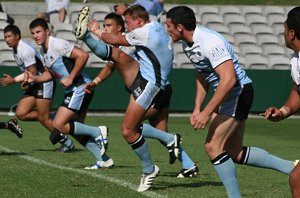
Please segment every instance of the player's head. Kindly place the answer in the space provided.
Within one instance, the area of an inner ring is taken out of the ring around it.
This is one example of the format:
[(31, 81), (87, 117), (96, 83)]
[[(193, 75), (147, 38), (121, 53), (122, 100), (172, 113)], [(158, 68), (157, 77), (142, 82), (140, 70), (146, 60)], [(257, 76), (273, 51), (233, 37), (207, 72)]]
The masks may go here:
[(196, 20), (195, 15), (192, 9), (186, 6), (178, 6), (172, 8), (167, 12), (166, 17), (167, 30), (169, 33), (173, 41), (177, 41), (182, 39), (182, 34), (184, 30), (191, 31), (193, 31), (196, 27)]
[(38, 18), (31, 22), (29, 26), (33, 40), (39, 45), (44, 45), (48, 38), (48, 37), (50, 34), (49, 28), (47, 23), (44, 19)]
[(18, 44), (20, 39), (21, 39), (21, 34), (20, 30), (17, 26), (13, 25), (7, 25), (4, 29), (4, 38), (6, 42), (9, 47), (16, 48)]
[(119, 34), (125, 31), (125, 26), (123, 18), (119, 15), (115, 13), (110, 13), (106, 15), (104, 20), (104, 24), (103, 24), (105, 32), (109, 33), (118, 34)]
[(300, 6), (299, 6), (292, 9), (288, 12), (287, 18), (284, 24), (285, 29), (284, 32), (285, 42), (287, 47), (292, 48), (292, 44), (295, 39), (300, 40)]
[(124, 14), (125, 19), (126, 27), (129, 32), (135, 29), (143, 26), (144, 24), (149, 22), (149, 15), (145, 8), (143, 6), (139, 5), (134, 5), (128, 8), (127, 8)]

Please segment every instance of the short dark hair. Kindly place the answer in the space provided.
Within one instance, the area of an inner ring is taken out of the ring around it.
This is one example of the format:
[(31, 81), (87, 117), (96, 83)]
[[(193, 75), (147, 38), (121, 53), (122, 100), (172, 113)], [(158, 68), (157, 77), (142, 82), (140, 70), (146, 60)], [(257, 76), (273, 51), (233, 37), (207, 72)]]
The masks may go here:
[(192, 9), (186, 6), (177, 6), (172, 8), (167, 12), (166, 17), (167, 18), (171, 19), (171, 21), (175, 26), (176, 28), (179, 24), (183, 25), (184, 28), (190, 31), (195, 29), (196, 27), (196, 20), (195, 15)]
[(122, 27), (121, 31), (124, 32), (125, 30), (125, 24), (123, 19), (122, 16), (119, 15), (113, 12), (108, 14), (107, 14), (104, 19), (104, 20), (109, 19), (111, 19), (117, 22), (117, 24), (121, 26)]
[(8, 25), (4, 28), (4, 33), (11, 32), (15, 35), (19, 35), (21, 39), (21, 32), (19, 28), (15, 25), (10, 25), (12, 24)]
[(295, 34), (298, 39), (300, 39), (300, 6), (299, 6), (297, 7), (296, 7), (290, 10), (288, 13), (286, 21), (286, 24), (289, 30), (294, 30), (295, 32)]
[(128, 15), (132, 17), (134, 19), (140, 18), (146, 21), (149, 21), (149, 14), (145, 8), (143, 6), (139, 5), (133, 5), (126, 9), (126, 10), (123, 15), (125, 16)]
[(30, 23), (29, 28), (32, 29), (36, 28), (36, 27), (40, 26), (45, 30), (49, 29), (48, 23), (43, 19), (41, 18), (37, 18), (35, 19)]

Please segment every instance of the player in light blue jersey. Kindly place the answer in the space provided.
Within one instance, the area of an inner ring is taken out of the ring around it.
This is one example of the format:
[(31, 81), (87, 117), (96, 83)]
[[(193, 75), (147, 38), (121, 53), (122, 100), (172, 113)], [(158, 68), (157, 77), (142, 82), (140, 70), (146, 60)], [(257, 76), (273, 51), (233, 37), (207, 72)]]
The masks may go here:
[[(290, 94), (287, 100), (281, 108), (271, 107), (267, 108), (265, 112), (260, 115), (264, 116), (267, 119), (271, 121), (276, 122), (283, 120), (294, 114), (298, 112), (300, 108), (300, 76), (299, 72), (300, 68), (300, 63), (299, 59), (300, 55), (300, 5), (290, 10), (284, 23), (284, 35), (286, 46), (294, 51), (294, 53), (290, 62), (291, 67), (292, 87)], [(295, 161), (296, 166), (290, 175), (289, 180), (293, 198), (300, 198), (300, 165), (299, 160)]]
[[(243, 146), (243, 136), (247, 117), (253, 101), (253, 93), (252, 82), (243, 69), (239, 66), (238, 61), (230, 45), (221, 35), (214, 31), (196, 25), (196, 20), (193, 10), (185, 6), (178, 6), (169, 10), (166, 16), (167, 30), (174, 42), (181, 40), (183, 41), (183, 50), (194, 65), (197, 71), (196, 84), (197, 89), (196, 94), (194, 110), (190, 118), (190, 122), (194, 129), (204, 129), (210, 119), (210, 124), (207, 137), (205, 143), (205, 149), (215, 169), (227, 190), (228, 196), (236, 198), (241, 197), (241, 195), (237, 180), (236, 171), (234, 163), (244, 164), (252, 166), (273, 169), (289, 175), (294, 168), (293, 161), (284, 160), (273, 155), (260, 148)], [(205, 107), (202, 106), (209, 87), (214, 88), (214, 94)]]
[[(84, 7), (79, 15), (77, 26), (75, 30), (75, 35), (79, 38), (84, 40), (96, 55), (103, 59), (107, 59), (111, 60), (122, 76), (126, 85), (132, 96), (125, 115), (122, 128), (122, 133), (127, 142), (129, 143), (136, 153), (142, 159), (143, 171), (143, 176), (138, 191), (142, 192), (151, 187), (152, 181), (159, 171), (158, 167), (153, 165), (144, 137), (148, 137), (157, 139), (161, 141), (168, 147), (170, 154), (170, 163), (174, 163), (179, 154), (179, 149), (181, 152), (180, 158), (187, 167), (184, 171), (191, 175), (197, 174), (198, 170), (193, 161), (187, 155), (180, 145), (180, 136), (177, 134), (161, 133), (163, 132), (151, 126), (167, 130), (168, 106), (170, 95), (170, 86), (168, 80), (168, 76), (172, 66), (173, 54), (169, 44), (169, 39), (167, 34), (160, 24), (150, 22), (148, 14), (142, 6), (134, 6), (128, 9), (137, 10), (139, 17), (131, 19), (131, 26), (128, 21), (131, 16), (126, 10), (125, 19), (128, 30), (132, 31), (127, 35), (103, 33), (101, 29), (92, 21), (89, 25), (91, 31), (101, 36), (106, 36), (112, 45), (134, 45), (136, 50), (133, 51), (123, 48), (121, 52), (120, 49), (111, 47), (100, 41), (96, 42), (87, 31), (88, 11), (88, 7)], [(98, 75), (90, 85), (93, 89), (102, 79), (103, 73)], [(140, 124), (142, 119), (149, 119), (152, 126), (145, 124)], [(136, 60), (129, 56), (127, 54), (132, 55)], [(150, 33), (153, 37), (147, 37)], [(160, 108), (158, 104), (163, 104)], [(161, 100), (166, 97), (165, 101)], [(104, 41), (108, 42), (104, 37)], [(128, 43), (126, 39), (130, 40)]]
[(91, 81), (83, 69), (88, 58), (88, 54), (68, 41), (50, 36), (48, 26), (46, 21), (40, 18), (33, 20), (30, 24), (30, 28), (34, 41), (39, 45), (41, 45), (41, 51), (46, 65), (45, 70), (41, 76), (32, 76), (28, 71), (27, 73), (29, 82), (45, 82), (50, 80), (54, 77), (58, 78), (65, 91), (65, 96), (62, 104), (58, 109), (53, 122), (54, 129), (50, 136), (51, 143), (55, 144), (62, 139), (61, 134), (71, 134), (76, 139), (94, 155), (97, 161), (95, 165), (90, 167), (85, 167), (88, 169), (94, 169), (94, 167), (109, 167), (113, 166), (113, 160), (104, 155), (107, 149), (107, 138), (108, 128), (105, 126), (94, 127), (83, 124), (87, 111), (88, 106), (93, 96), (93, 93), (88, 94), (84, 92), (83, 88), (86, 83)]

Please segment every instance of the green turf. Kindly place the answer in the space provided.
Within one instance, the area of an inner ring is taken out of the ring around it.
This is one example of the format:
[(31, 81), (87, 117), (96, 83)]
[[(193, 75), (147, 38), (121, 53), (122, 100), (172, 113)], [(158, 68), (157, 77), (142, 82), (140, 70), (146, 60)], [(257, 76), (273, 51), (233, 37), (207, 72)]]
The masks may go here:
[[(180, 165), (177, 161), (174, 165), (168, 165), (168, 153), (161, 144), (153, 140), (148, 141), (154, 162), (161, 168), (160, 176), (155, 181), (153, 189), (149, 192), (154, 194), (142, 194), (133, 190), (138, 184), (141, 171), (140, 162), (120, 134), (121, 117), (88, 117), (86, 121), (91, 125), (108, 125), (110, 129), (108, 154), (113, 158), (116, 166), (112, 169), (105, 169), (94, 171), (84, 171), (83, 167), (94, 162), (93, 157), (76, 142), (76, 149), (73, 153), (63, 154), (55, 152), (56, 146), (52, 146), (48, 139), (49, 133), (39, 124), (35, 122), (20, 122), (25, 134), (23, 138), (19, 139), (13, 134), (6, 130), (1, 130), (0, 145), (0, 187), (1, 197), (95, 197), (99, 198), (138, 197), (157, 197), (161, 196), (172, 197), (195, 197), (212, 198), (227, 197), (223, 187), (203, 150), (203, 142), (207, 131), (194, 132), (188, 123), (188, 118), (170, 118), (170, 131), (180, 132), (183, 138), (183, 146), (200, 167), (200, 175), (194, 178), (178, 179), (174, 177), (180, 169)], [(299, 146), (300, 134), (298, 130), (299, 119), (289, 119), (280, 123), (272, 123), (262, 119), (249, 119), (245, 136), (245, 145), (251, 145), (261, 147), (279, 156), (290, 159), (299, 158)], [(287, 176), (275, 171), (244, 166), (238, 166), (237, 171), (243, 197), (251, 198), (255, 197), (264, 198), (274, 197), (279, 198), (291, 197)], [(0, 115), (0, 121), (5, 121), (10, 118)]]

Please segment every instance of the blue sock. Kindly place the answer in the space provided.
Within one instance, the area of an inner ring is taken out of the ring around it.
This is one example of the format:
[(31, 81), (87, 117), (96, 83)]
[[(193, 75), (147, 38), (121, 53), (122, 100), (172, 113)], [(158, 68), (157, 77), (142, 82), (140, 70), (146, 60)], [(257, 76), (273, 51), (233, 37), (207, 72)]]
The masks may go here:
[(226, 189), (229, 198), (241, 198), (241, 195), (238, 184), (237, 179), (235, 166), (233, 161), (227, 153), (223, 153), (221, 154), (213, 160), (211, 161), (218, 175)]
[(195, 164), (188, 155), (183, 148), (183, 147), (180, 146), (179, 149), (180, 150), (179, 159), (182, 164), (182, 168), (184, 169), (188, 169), (192, 168)]
[(258, 167), (272, 169), (279, 171), (288, 175), (290, 174), (294, 167), (293, 161), (290, 161), (282, 159), (273, 155), (262, 149), (255, 147), (247, 147), (248, 149), (248, 158), (247, 156), (245, 157), (246, 163), (244, 164)]
[(85, 144), (85, 148), (91, 152), (94, 157), (95, 155), (96, 160), (99, 161), (103, 161), (103, 158), (100, 153), (101, 153), (100, 150), (100, 149), (94, 138), (90, 138), (88, 142)]
[(89, 126), (78, 122), (74, 122), (74, 135), (87, 135), (93, 137), (95, 140), (100, 134), (100, 130), (101, 132), (100, 128), (96, 127)]
[(142, 135), (140, 135), (140, 137), (134, 142), (130, 144), (131, 147), (141, 160), (142, 162), (143, 173), (144, 173), (148, 174), (153, 172), (153, 167), (154, 167), (149, 150), (146, 142)]
[(173, 142), (174, 140), (174, 135), (160, 130), (155, 128), (148, 124), (143, 124), (142, 127), (142, 133), (143, 137), (156, 139), (161, 141), (162, 142), (166, 145), (167, 145)]
[(108, 60), (107, 59), (110, 55), (110, 53), (111, 47), (106, 44), (103, 41), (94, 39), (91, 34), (88, 30), (84, 38), (84, 41), (87, 45), (93, 52), (95, 55), (104, 60)]

